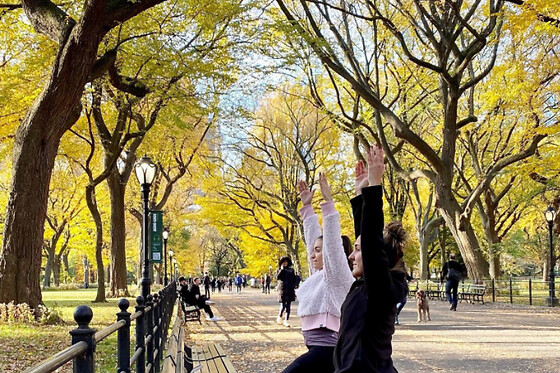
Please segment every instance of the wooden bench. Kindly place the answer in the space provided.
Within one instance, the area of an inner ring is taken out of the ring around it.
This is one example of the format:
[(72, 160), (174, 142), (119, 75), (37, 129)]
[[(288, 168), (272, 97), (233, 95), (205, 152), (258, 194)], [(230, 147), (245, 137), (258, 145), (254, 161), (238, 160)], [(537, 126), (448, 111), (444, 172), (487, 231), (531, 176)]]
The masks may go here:
[(409, 296), (415, 298), (416, 296), (416, 292), (420, 289), (419, 285), (423, 285), (422, 287), (426, 292), (430, 300), (431, 299), (446, 300), (445, 291), (445, 285), (438, 283), (440, 282), (425, 281), (421, 283), (418, 281), (415, 288), (409, 285)]
[(186, 304), (183, 306), (185, 306), (184, 310), (185, 318), (184, 317), (185, 322), (192, 321), (198, 321), (200, 325), (201, 324), (202, 324), (200, 319), (201, 315), (201, 313), (199, 307)]
[(219, 344), (208, 344), (210, 345), (196, 346), (192, 347), (191, 352), (191, 359), (193, 368), (191, 372), (210, 373), (235, 373), (237, 372)]
[(192, 305), (185, 303), (179, 292), (179, 301), (181, 305), (180, 309), (184, 314), (184, 320), (185, 322), (192, 321), (198, 321), (200, 325), (201, 324), (202, 324), (200, 319), (201, 315), (201, 312), (198, 306)]
[(484, 305), (484, 296), (486, 292), (486, 288), (487, 288), (485, 284), (468, 284), (465, 289), (462, 288), (459, 294), (459, 297), (462, 302), (464, 300), (470, 303), (480, 302)]

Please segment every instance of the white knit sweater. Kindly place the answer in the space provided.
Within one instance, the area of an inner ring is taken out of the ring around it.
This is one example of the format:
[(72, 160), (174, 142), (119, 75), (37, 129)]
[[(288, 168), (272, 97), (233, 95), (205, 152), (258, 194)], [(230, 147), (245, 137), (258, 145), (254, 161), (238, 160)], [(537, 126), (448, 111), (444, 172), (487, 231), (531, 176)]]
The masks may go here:
[[(323, 244), (322, 248), (323, 264), (323, 270), (314, 270), (311, 261), (311, 256), (314, 244), (317, 238), (321, 236), (321, 229), (319, 225), (318, 218), (311, 205), (305, 206), (300, 210), (303, 220), (309, 267), (312, 268), (312, 274), (300, 287), (297, 292), (299, 302), (297, 315), (303, 318), (323, 314), (339, 319), (341, 314), (341, 307), (354, 280), (343, 249), (340, 228), (339, 214), (334, 207), (334, 201), (321, 204), (323, 216)], [(304, 318), (302, 320), (302, 329), (306, 331)], [(311, 325), (318, 328), (324, 325)], [(312, 320), (318, 320), (315, 316)], [(308, 329), (311, 324), (307, 323)]]

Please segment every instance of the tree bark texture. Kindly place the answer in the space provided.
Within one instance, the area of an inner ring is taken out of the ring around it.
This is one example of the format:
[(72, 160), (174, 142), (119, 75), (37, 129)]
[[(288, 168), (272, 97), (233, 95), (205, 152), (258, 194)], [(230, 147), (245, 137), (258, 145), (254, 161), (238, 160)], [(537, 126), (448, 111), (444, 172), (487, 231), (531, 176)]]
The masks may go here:
[[(13, 174), (9, 201), (7, 206), (2, 251), (0, 262), (0, 302), (28, 303), (34, 309), (42, 302), (39, 280), (44, 229), (50, 180), (61, 137), (78, 120), (81, 110), (80, 101), (84, 87), (96, 58), (97, 49), (102, 36), (101, 29), (104, 12), (104, 2), (98, 2), (85, 11), (89, 13), (74, 27), (68, 26), (68, 37), (64, 39), (52, 68), (50, 78), (42, 92), (34, 102), (17, 130), (13, 156)], [(91, 15), (98, 15), (97, 19)]]
[(126, 183), (122, 185), (120, 176), (116, 167), (107, 180), (109, 188), (111, 205), (111, 260), (110, 297), (128, 296), (127, 281), (126, 254), (125, 250), (126, 246), (125, 205), (125, 195)]
[(105, 34), (117, 25), (166, 0), (138, 0), (133, 2), (98, 0), (84, 2), (82, 17), (76, 22), (51, 1), (22, 0), (22, 7), (36, 31), (45, 35), (59, 43), (59, 49), (53, 64), (49, 78), (44, 89), (31, 106), (17, 130), (13, 153), (13, 169), (10, 196), (6, 210), (4, 232), (0, 262), (0, 302), (28, 303), (33, 309), (42, 303), (39, 278), (41, 266), (41, 254), (50, 180), (61, 137), (78, 120), (81, 110), (80, 99), (95, 62), (99, 45)]
[(94, 220), (96, 228), (95, 253), (97, 272), (97, 284), (98, 282), (97, 294), (94, 302), (106, 302), (105, 289), (105, 280), (103, 258), (102, 254), (103, 244), (103, 223), (97, 205), (95, 193), (95, 187), (89, 184), (86, 188), (86, 200), (88, 208)]
[(483, 256), (477, 239), (471, 224), (461, 225), (461, 209), (458, 203), (452, 195), (450, 190), (445, 188), (437, 188), (436, 184), (436, 192), (437, 198), (436, 205), (441, 215), (454, 238), (457, 244), (468, 273), (469, 277), (474, 280), (481, 280), (489, 276), (488, 264)]

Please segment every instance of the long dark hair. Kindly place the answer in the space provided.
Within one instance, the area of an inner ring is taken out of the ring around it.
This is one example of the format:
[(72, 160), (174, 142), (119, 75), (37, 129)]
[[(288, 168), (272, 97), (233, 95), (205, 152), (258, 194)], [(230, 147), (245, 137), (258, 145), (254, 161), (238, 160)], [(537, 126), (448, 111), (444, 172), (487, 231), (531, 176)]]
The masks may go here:
[(404, 270), (404, 264), (402, 260), (403, 256), (403, 248), (407, 238), (407, 234), (401, 222), (399, 221), (392, 221), (386, 225), (383, 234), (385, 244), (385, 248), (389, 261), (389, 267), (393, 269)]
[(293, 265), (293, 263), (290, 257), (289, 256), (285, 256), (281, 258), (280, 258), (278, 263), (278, 267), (281, 268), (284, 261), (287, 261), (288, 263), (288, 267), (292, 267)]
[(346, 235), (342, 235), (341, 237), (343, 246), (344, 252), (346, 256), (348, 264), (352, 271), (353, 267), (352, 263), (349, 259), (349, 257), (352, 251), (353, 251), (351, 239), (347, 236)]

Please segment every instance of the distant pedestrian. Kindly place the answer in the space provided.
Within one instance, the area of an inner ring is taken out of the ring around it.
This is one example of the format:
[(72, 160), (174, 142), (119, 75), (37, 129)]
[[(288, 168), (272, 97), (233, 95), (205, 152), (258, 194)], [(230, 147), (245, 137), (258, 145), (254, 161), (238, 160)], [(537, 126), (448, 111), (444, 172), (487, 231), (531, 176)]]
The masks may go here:
[[(289, 318), (291, 311), (291, 303), (295, 301), (295, 286), (296, 280), (295, 273), (292, 267), (292, 262), (291, 258), (286, 256), (281, 258), (279, 261), (279, 267), (277, 271), (277, 287), (279, 304), (281, 302), (279, 313), (276, 319), (277, 323), (289, 327)], [(285, 311), (285, 317), (283, 317)]]
[(265, 294), (270, 294), (271, 280), (271, 276), (269, 274), (265, 274)]
[(210, 299), (210, 285), (211, 283), (210, 278), (207, 271), (205, 273), (202, 279), (202, 284), (204, 285), (205, 293), (204, 295), (209, 299)]
[(462, 265), (455, 260), (455, 254), (451, 253), (449, 256), (449, 260), (443, 265), (442, 272), (441, 281), (446, 280), (446, 289), (445, 291), (447, 300), (450, 304), (450, 310), (456, 311), (457, 307), (458, 299), (457, 295), (459, 282), (461, 281), (463, 269)]
[(398, 316), (399, 318), (400, 313), (404, 307), (406, 305), (408, 296), (409, 290), (408, 282), (412, 280), (412, 277), (407, 274), (405, 276), (406, 281), (404, 283), (404, 292), (403, 299), (398, 303), (397, 304), (397, 309), (395, 317), (395, 325), (399, 325), (399, 321)]
[(233, 290), (233, 283), (234, 281), (232, 277), (229, 277), (228, 280), (228, 288), (229, 292), (232, 292)]
[(243, 279), (241, 275), (239, 274), (238, 273), (235, 279), (236, 289), (237, 294), (238, 293), (240, 293), (243, 285)]

